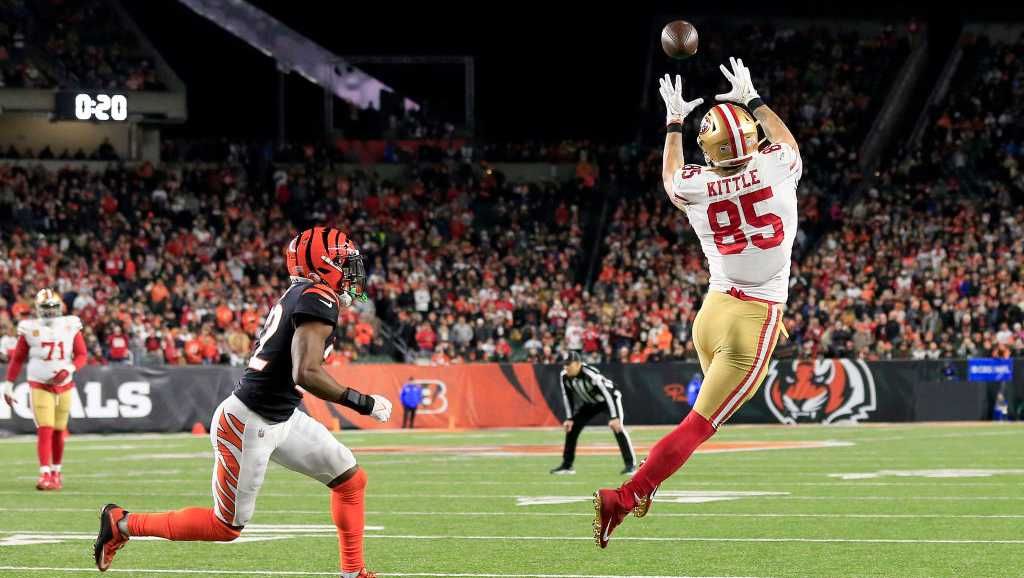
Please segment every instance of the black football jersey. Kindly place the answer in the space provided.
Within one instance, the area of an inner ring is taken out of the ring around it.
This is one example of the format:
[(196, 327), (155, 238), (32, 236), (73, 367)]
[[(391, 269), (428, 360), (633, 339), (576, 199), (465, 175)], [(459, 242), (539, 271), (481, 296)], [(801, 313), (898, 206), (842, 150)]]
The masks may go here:
[[(325, 285), (303, 280), (292, 284), (272, 309), (260, 331), (247, 367), (234, 391), (235, 395), (248, 407), (269, 421), (277, 423), (288, 420), (300, 402), (303, 393), (297, 388), (292, 376), (291, 345), (295, 329), (304, 322), (315, 321), (327, 323), (335, 327), (338, 320), (340, 303), (332, 290)], [(324, 344), (325, 351), (334, 345), (334, 331)]]

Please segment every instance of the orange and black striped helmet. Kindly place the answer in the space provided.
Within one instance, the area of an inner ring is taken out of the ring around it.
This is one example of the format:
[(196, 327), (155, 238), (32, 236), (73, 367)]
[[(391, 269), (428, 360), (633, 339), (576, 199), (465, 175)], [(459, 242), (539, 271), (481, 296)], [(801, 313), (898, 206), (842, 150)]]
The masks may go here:
[(365, 270), (361, 255), (353, 242), (340, 230), (332, 228), (315, 227), (303, 231), (291, 240), (286, 250), (286, 264), (290, 276), (308, 278), (315, 274), (319, 279), (337, 292), (345, 292), (354, 297), (365, 301)]

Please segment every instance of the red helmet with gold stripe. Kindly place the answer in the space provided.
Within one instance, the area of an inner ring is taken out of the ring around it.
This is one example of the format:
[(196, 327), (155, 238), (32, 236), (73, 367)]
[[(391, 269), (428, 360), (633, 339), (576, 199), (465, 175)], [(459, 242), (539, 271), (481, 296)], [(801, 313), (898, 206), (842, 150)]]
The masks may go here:
[(315, 227), (304, 231), (292, 239), (286, 250), (286, 265), (290, 276), (310, 278), (324, 283), (337, 292), (343, 292), (365, 301), (365, 270), (361, 256), (355, 245), (342, 231), (333, 228)]

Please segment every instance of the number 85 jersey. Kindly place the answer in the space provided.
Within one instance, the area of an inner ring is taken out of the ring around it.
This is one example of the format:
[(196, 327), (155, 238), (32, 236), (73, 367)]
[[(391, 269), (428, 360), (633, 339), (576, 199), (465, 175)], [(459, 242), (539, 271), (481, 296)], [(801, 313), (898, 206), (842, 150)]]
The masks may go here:
[(787, 300), (792, 247), (796, 235), (798, 220), (796, 191), (802, 172), (802, 162), (797, 152), (787, 144), (778, 143), (769, 146), (758, 153), (738, 172), (724, 175), (699, 165), (686, 165), (676, 173), (669, 196), (674, 205), (684, 211), (699, 239), (710, 270), (710, 290), (736, 294), (762, 300), (784, 304)]

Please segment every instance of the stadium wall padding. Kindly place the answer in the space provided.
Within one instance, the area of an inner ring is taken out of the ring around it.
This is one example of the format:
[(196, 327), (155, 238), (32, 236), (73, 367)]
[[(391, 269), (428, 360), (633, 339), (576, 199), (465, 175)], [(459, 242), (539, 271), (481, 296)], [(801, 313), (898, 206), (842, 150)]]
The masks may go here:
[[(925, 361), (866, 362), (847, 360), (773, 361), (761, 389), (733, 418), (730, 423), (809, 423), (891, 422), (989, 419), (997, 392), (1002, 390), (1009, 400), (1012, 416), (1024, 417), (1024, 360), (1016, 360), (1013, 383), (982, 383), (965, 381), (965, 362)], [(464, 429), (495, 427), (556, 426), (565, 418), (558, 376), (561, 366), (510, 363), (459, 365), (440, 367), (394, 364), (353, 364), (328, 368), (335, 378), (364, 392), (387, 395), (396, 405), (392, 421), (386, 425), (306, 395), (303, 409), (333, 430), (349, 428), (395, 428), (401, 425), (400, 389), (410, 379), (422, 387), (425, 394), (416, 419), (417, 427)], [(90, 366), (77, 373), (70, 430), (77, 433), (122, 432), (174, 432), (190, 430), (197, 421), (207, 426), (219, 402), (231, 392), (243, 369), (223, 366), (171, 367)], [(696, 363), (678, 362), (640, 365), (598, 365), (622, 392), (626, 424), (673, 424), (681, 420), (689, 410), (685, 386), (700, 369)], [(0, 433), (29, 433), (34, 431), (27, 383), (17, 382), (14, 409), (0, 402)]]

